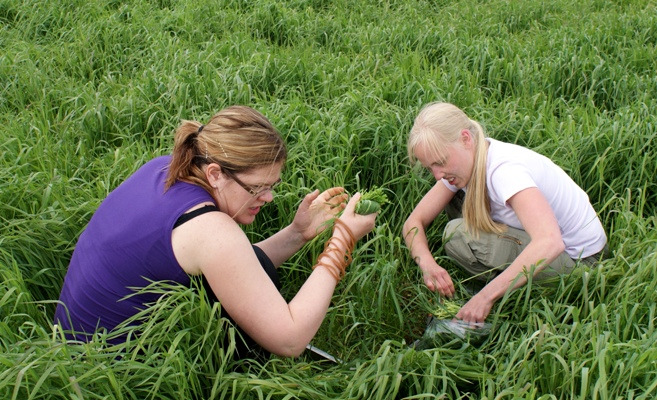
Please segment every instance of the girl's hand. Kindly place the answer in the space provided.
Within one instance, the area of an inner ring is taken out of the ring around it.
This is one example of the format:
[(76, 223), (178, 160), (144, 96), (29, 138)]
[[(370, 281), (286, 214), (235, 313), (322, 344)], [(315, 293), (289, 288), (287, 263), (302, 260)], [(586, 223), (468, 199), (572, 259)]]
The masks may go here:
[(449, 298), (453, 297), (455, 290), (454, 285), (448, 272), (444, 268), (440, 267), (437, 263), (433, 262), (432, 265), (425, 267), (421, 267), (425, 284), (429, 290), (440, 293), (441, 295)]
[(345, 209), (348, 196), (343, 187), (334, 187), (324, 191), (320, 194), (319, 190), (315, 190), (304, 197), (299, 207), (292, 223), (292, 227), (302, 236), (305, 241), (311, 240), (328, 227), (332, 225), (328, 222), (337, 216), (336, 215)]
[(460, 319), (466, 322), (475, 323), (483, 323), (489, 314), (493, 306), (493, 302), (489, 300), (482, 294), (478, 293), (469, 300), (459, 311), (456, 315), (456, 318)]

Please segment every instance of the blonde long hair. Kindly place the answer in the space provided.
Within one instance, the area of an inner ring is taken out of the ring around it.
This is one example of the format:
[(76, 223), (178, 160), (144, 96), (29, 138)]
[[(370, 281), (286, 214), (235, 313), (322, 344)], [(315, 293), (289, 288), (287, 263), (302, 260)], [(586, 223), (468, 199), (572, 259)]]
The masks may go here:
[(468, 231), (477, 237), (479, 232), (502, 233), (506, 230), (506, 225), (492, 220), (490, 213), (490, 204), (486, 179), (487, 149), (484, 130), (478, 122), (470, 119), (462, 110), (450, 103), (437, 102), (426, 105), (417, 116), (412, 127), (407, 144), (408, 156), (414, 164), (417, 160), (415, 153), (417, 146), (423, 145), (439, 159), (446, 159), (450, 146), (455, 145), (461, 136), (461, 132), (465, 129), (471, 132), (475, 148), (474, 164), (471, 178), (468, 184), (462, 212)]
[(174, 148), (165, 187), (167, 189), (177, 181), (182, 181), (199, 185), (212, 194), (212, 190), (203, 171), (202, 166), (214, 162), (230, 172), (242, 172), (259, 167), (284, 162), (287, 157), (287, 151), (282, 137), (267, 118), (259, 112), (247, 106), (230, 106), (216, 113), (206, 125), (193, 121), (184, 120), (175, 132)]

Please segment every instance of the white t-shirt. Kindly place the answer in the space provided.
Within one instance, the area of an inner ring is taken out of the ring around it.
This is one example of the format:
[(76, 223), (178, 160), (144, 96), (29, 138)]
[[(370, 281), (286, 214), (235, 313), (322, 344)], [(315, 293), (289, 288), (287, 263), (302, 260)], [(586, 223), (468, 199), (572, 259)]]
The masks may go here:
[[(520, 229), (524, 229), (513, 210), (507, 203), (508, 199), (520, 191), (532, 187), (537, 187), (546, 198), (556, 217), (560, 229), (566, 252), (573, 258), (584, 258), (597, 253), (604, 248), (607, 238), (602, 225), (585, 192), (558, 166), (548, 158), (524, 147), (487, 138), (486, 140), (490, 143), (487, 162), (487, 186), (489, 194), (492, 220)], [(449, 185), (443, 178), (443, 182), (451, 191), (457, 191), (456, 187)]]

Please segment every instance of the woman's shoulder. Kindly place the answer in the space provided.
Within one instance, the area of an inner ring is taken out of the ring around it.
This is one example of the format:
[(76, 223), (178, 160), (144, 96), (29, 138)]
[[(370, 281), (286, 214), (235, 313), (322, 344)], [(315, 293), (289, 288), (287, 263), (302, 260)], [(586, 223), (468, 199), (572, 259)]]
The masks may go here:
[[(244, 252), (250, 249), (251, 245), (245, 233), (235, 221), (223, 211), (203, 213), (187, 221), (174, 229), (172, 236), (172, 245), (179, 263), (185, 272), (194, 275), (201, 273), (203, 263), (201, 260), (214, 259), (223, 259), (233, 252)], [(192, 209), (201, 209), (195, 207)]]
[(162, 155), (160, 156), (156, 156), (145, 162), (139, 169), (149, 169), (151, 168), (157, 170), (163, 169), (167, 169), (171, 161), (171, 155)]

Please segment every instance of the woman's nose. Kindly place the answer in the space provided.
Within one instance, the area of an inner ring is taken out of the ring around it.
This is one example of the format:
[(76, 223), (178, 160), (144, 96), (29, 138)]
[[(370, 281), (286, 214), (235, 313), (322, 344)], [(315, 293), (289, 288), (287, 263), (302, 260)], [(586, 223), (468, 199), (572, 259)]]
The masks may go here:
[(260, 200), (268, 203), (273, 201), (274, 194), (274, 190), (267, 190), (260, 194), (259, 197)]

